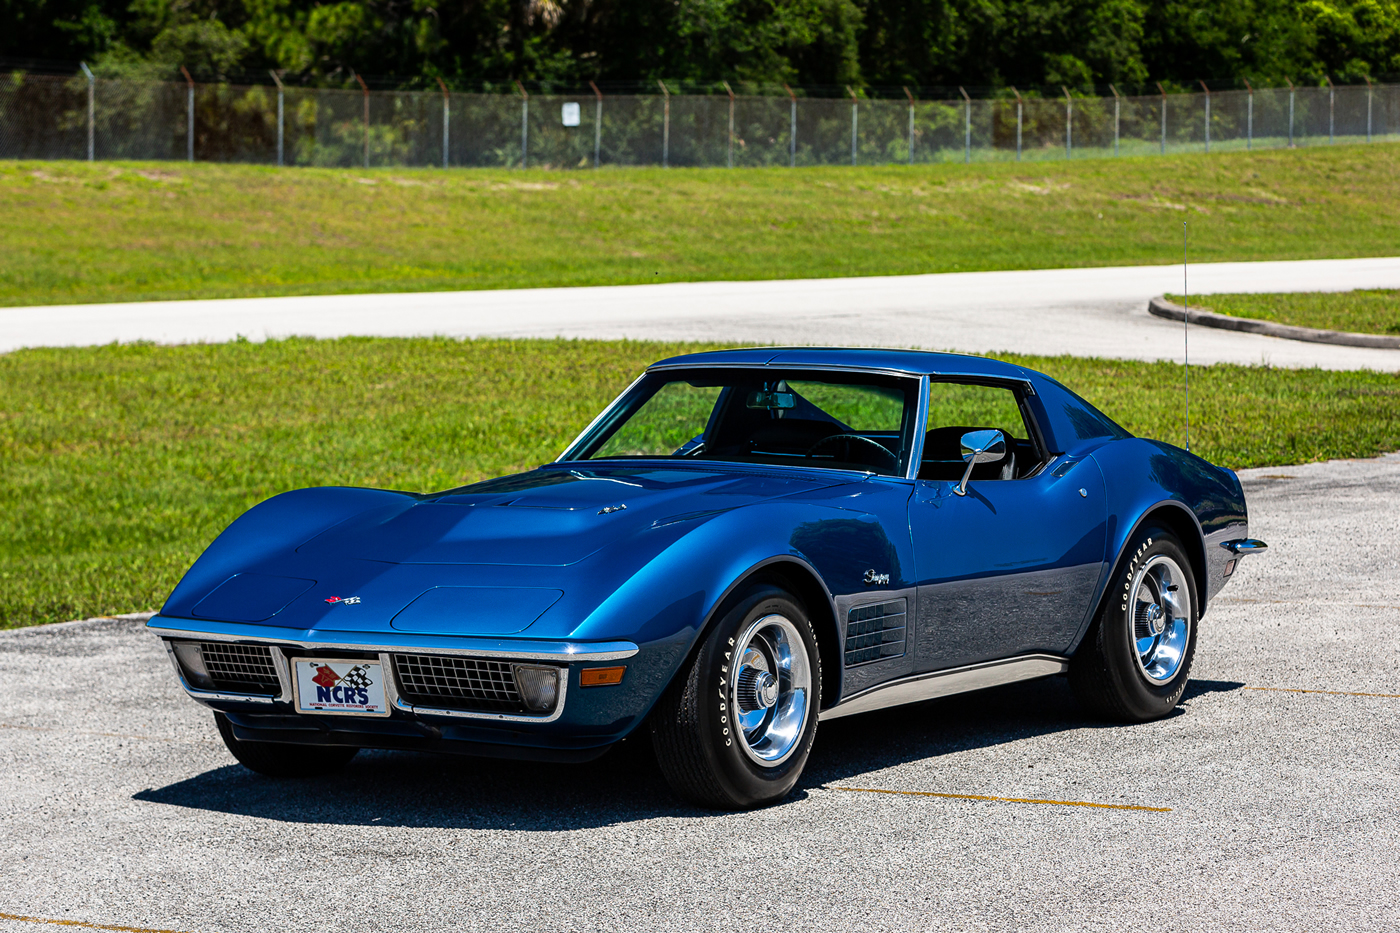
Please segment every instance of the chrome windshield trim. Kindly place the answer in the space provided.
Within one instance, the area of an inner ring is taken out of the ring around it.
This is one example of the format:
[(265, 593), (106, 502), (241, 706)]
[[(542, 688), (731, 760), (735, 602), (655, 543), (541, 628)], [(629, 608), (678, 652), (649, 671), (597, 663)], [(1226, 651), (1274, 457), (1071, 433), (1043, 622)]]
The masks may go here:
[(455, 655), (496, 659), (552, 661), (561, 664), (576, 661), (601, 661), (626, 659), (638, 654), (639, 646), (629, 641), (583, 642), (491, 638), (478, 636), (427, 636), (404, 633), (321, 632), (251, 624), (164, 617), (157, 615), (146, 626), (163, 639), (177, 639), (255, 642), (314, 651), (329, 650)]
[(647, 375), (649, 370), (641, 373), (619, 394), (595, 416), (552, 462), (567, 462), (567, 455), (579, 446), (594, 430), (637, 386)]
[(796, 370), (810, 372), (834, 372), (885, 375), (902, 378), (918, 378), (928, 375), (927, 371), (885, 367), (842, 364), (793, 363), (771, 362), (722, 362), (660, 364), (649, 367), (647, 373), (694, 369), (752, 369), (756, 370), (773, 369)]
[(820, 717), (822, 721), (865, 712), (1062, 673), (1068, 670), (1068, 658), (1046, 654), (1033, 654), (945, 670), (923, 673), (881, 684), (858, 693), (823, 711)]
[[(550, 465), (573, 463), (588, 464), (617, 462), (609, 458), (574, 459), (570, 457), (592, 431), (651, 373), (693, 369), (745, 369), (758, 370), (777, 368), (811, 372), (835, 372), (883, 375), (917, 382), (917, 408), (915, 437), (910, 439), (914, 454), (922, 451), (923, 432), (916, 426), (926, 424), (930, 374), (906, 370), (862, 366), (817, 364), (717, 363), (661, 364), (649, 367), (595, 417)], [(749, 464), (742, 461), (709, 460), (693, 461), (681, 458), (659, 456), (640, 458), (615, 458), (629, 463), (645, 460), (655, 460), (671, 464), (717, 463), (744, 466), (775, 467), (781, 469), (823, 469), (834, 472), (912, 480), (918, 475), (919, 459), (914, 456), (904, 475), (877, 473), (873, 471), (830, 467), (826, 468), (784, 464)]]

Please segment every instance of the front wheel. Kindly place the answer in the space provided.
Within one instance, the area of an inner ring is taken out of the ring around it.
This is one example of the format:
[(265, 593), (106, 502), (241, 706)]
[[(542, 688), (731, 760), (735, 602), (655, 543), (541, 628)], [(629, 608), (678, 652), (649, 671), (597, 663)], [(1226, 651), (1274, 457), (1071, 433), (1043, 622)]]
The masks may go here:
[(349, 762), (359, 750), (355, 747), (337, 746), (303, 745), (243, 740), (234, 735), (231, 723), (225, 715), (215, 712), (215, 719), (219, 733), (227, 748), (242, 765), (258, 773), (273, 777), (307, 777), (325, 774), (339, 769)]
[(676, 794), (699, 804), (720, 809), (747, 808), (779, 800), (793, 788), (805, 765), (815, 736), (820, 700), (821, 666), (815, 638), (806, 610), (792, 595), (776, 587), (761, 584), (746, 591), (722, 617), (688, 667), (662, 698), (652, 718), (652, 733), (659, 766)]
[(1198, 613), (1197, 585), (1185, 549), (1173, 534), (1157, 527), (1141, 531), (1130, 546), (1130, 557), (1113, 580), (1101, 613), (1070, 663), (1070, 683), (1078, 699), (1091, 712), (1103, 718), (1126, 722), (1144, 722), (1167, 715), (1179, 702), (1188, 681), (1195, 650)]

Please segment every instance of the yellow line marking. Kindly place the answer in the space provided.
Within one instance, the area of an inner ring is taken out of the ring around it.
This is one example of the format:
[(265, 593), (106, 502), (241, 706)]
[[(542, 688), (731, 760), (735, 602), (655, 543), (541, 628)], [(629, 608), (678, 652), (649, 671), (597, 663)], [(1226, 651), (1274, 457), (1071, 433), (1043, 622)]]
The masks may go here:
[(1171, 808), (1155, 807), (1139, 805), (1098, 803), (1094, 802), (1027, 798), (1018, 798), (998, 796), (932, 792), (908, 791), (887, 789), (832, 786), (831, 789), (843, 791), (967, 800), (997, 802), (1051, 805), (1154, 812), (1171, 812)]
[(1253, 686), (1245, 686), (1241, 689), (1263, 691), (1304, 693), (1334, 695), (1387, 698), (1393, 698), (1400, 699), (1400, 694), (1375, 693), (1365, 692), (1341, 691), (1314, 689)]
[(112, 931), (120, 933), (180, 933), (178, 931), (117, 925), (102, 924), (84, 921), (50, 918), (36, 917), (4, 913), (0, 913), (0, 920), (18, 921)]

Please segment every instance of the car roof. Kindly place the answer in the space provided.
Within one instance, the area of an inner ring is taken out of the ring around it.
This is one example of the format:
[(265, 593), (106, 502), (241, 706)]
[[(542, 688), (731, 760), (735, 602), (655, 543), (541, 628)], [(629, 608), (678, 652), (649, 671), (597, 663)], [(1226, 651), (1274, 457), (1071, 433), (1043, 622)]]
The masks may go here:
[(774, 347), (709, 351), (672, 357), (654, 363), (650, 369), (696, 366), (826, 366), (902, 373), (913, 375), (998, 377), (1024, 380), (1038, 374), (1013, 364), (977, 356), (916, 350), (867, 348)]

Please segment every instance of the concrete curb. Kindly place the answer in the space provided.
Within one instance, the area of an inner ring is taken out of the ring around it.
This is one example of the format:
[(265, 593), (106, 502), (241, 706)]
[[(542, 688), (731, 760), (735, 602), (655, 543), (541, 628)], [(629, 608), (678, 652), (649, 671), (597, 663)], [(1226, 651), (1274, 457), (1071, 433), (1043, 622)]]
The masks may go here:
[[(1252, 333), (1279, 338), (1337, 345), (1392, 349), (1400, 349), (1400, 336), (1375, 335), (1300, 327), (1255, 319), (1235, 317), (1193, 309), (1189, 313), (1189, 321), (1203, 326)], [(1148, 311), (1155, 316), (1180, 321), (1187, 317), (1187, 310), (1180, 305), (1167, 301), (1163, 295), (1149, 300)]]

